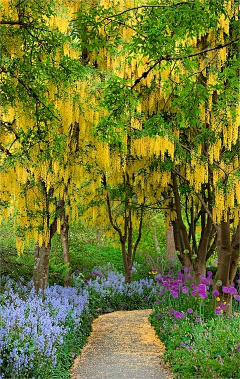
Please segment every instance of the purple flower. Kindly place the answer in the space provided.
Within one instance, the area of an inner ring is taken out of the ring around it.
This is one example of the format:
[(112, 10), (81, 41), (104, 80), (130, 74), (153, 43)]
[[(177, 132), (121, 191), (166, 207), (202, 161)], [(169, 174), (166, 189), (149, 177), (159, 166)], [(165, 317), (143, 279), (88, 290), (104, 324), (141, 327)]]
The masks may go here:
[(200, 298), (205, 299), (207, 297), (207, 293), (203, 291), (199, 291), (198, 293), (200, 297)]
[(174, 309), (170, 309), (169, 312), (169, 314), (174, 314), (175, 310)]
[(162, 317), (164, 315), (159, 313), (158, 312), (157, 317), (158, 319)]
[(240, 345), (238, 345), (237, 348), (238, 352), (240, 352)]
[(213, 277), (211, 276), (213, 275), (211, 271), (208, 271), (207, 274), (209, 277)]
[(195, 297), (196, 293), (195, 291), (191, 291), (190, 293), (193, 297), (194, 295)]
[(220, 307), (216, 307), (215, 312), (217, 314), (221, 314), (222, 312), (221, 308)]
[(218, 290), (214, 290), (212, 293), (213, 296), (219, 296), (220, 295)]
[(75, 270), (74, 272), (76, 275), (80, 273), (80, 270)]
[(236, 295), (234, 296), (235, 300), (236, 300), (240, 301), (240, 295)]
[(88, 280), (85, 279), (84, 282), (87, 286), (89, 284), (88, 281)]
[(83, 268), (83, 272), (87, 272), (87, 268)]
[(178, 298), (178, 292), (174, 291), (172, 291), (171, 294), (174, 298)]
[(177, 319), (181, 319), (182, 317), (181, 313), (179, 311), (175, 311), (174, 313), (174, 317)]
[(160, 302), (160, 300), (156, 300), (155, 303), (156, 304), (158, 305)]
[(237, 295), (237, 291), (235, 287), (231, 286), (233, 287), (230, 287), (229, 293), (233, 295)]
[(222, 303), (220, 305), (220, 309), (222, 310), (226, 310), (226, 304)]
[(225, 293), (231, 293), (229, 292), (230, 288), (225, 286), (222, 286), (222, 292)]
[(187, 311), (189, 313), (193, 313), (193, 309), (192, 308), (188, 308)]
[(183, 342), (181, 342), (180, 345), (180, 347), (185, 347), (185, 343)]
[(185, 286), (182, 287), (182, 291), (184, 294), (188, 294), (189, 290), (189, 288)]
[(195, 319), (196, 322), (200, 322), (200, 319), (198, 318)]

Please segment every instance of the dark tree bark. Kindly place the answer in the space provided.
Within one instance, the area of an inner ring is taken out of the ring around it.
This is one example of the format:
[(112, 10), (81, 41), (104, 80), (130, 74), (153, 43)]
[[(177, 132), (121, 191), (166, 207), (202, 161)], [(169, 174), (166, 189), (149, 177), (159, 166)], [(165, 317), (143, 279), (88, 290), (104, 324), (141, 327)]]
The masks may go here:
[(39, 244), (35, 244), (34, 259), (34, 265), (33, 280), (35, 289), (38, 294), (39, 290), (39, 289), (44, 290), (46, 288), (48, 280), (49, 264), (49, 259), (51, 247), (51, 246), (50, 242), (47, 246), (47, 247), (43, 244), (40, 248)]
[(62, 243), (63, 255), (64, 264), (67, 264), (68, 266), (68, 271), (64, 279), (64, 285), (65, 287), (70, 285), (71, 277), (70, 259), (69, 248), (69, 229), (68, 216), (65, 215), (63, 224), (61, 226), (61, 239)]
[[(43, 244), (40, 248), (39, 244), (35, 244), (34, 259), (33, 280), (35, 289), (38, 294), (39, 289), (43, 290), (44, 291), (47, 285), (48, 280), (49, 268), (49, 260), (51, 248), (51, 241), (57, 229), (57, 218), (55, 218), (55, 219), (49, 228), (50, 230), (50, 239), (46, 247), (45, 241), (43, 241)], [(64, 202), (60, 199), (57, 209), (57, 211), (62, 211), (63, 209)]]

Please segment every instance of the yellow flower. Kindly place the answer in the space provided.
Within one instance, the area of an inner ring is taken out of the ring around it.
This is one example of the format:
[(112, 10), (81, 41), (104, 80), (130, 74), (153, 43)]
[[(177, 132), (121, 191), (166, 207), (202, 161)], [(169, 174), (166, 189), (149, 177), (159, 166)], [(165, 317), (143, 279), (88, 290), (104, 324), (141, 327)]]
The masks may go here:
[(226, 304), (225, 300), (224, 303), (225, 304)]
[(220, 301), (220, 298), (218, 297), (215, 299), (218, 301)]
[(156, 275), (157, 273), (157, 271), (152, 271), (152, 274)]

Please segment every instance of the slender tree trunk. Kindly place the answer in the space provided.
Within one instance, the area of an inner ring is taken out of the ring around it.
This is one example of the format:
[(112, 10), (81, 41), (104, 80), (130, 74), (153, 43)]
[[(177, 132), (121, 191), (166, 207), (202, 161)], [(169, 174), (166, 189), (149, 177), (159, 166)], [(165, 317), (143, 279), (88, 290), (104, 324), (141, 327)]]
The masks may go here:
[(160, 251), (159, 243), (158, 240), (157, 235), (157, 231), (155, 227), (153, 232), (153, 236), (155, 251), (159, 253)]
[(240, 225), (238, 225), (237, 229), (234, 235), (233, 235), (231, 247), (231, 262), (229, 280), (230, 278), (230, 284), (232, 284), (237, 272), (238, 265), (240, 254)]
[(171, 263), (175, 261), (176, 259), (176, 250), (174, 238), (173, 224), (172, 226), (171, 224), (166, 233), (166, 260)]
[(132, 270), (128, 261), (128, 257), (126, 249), (126, 243), (123, 241), (121, 241), (121, 246), (123, 262), (125, 274), (125, 282), (127, 283), (131, 283), (132, 281)]
[(221, 302), (226, 302), (227, 308), (224, 313), (227, 317), (232, 314), (232, 295), (227, 293), (223, 293), (222, 286), (230, 287), (230, 274), (231, 260), (231, 256), (232, 250), (231, 252), (230, 231), (230, 225), (229, 221), (222, 221), (219, 229), (218, 244), (218, 270), (217, 275), (219, 283), (218, 289), (220, 293)]
[(69, 244), (69, 235), (68, 233), (69, 231), (68, 216), (64, 216), (64, 221), (61, 227), (61, 239), (62, 243), (63, 255), (64, 264), (67, 264), (68, 266), (68, 271), (64, 279), (64, 285), (65, 287), (70, 285), (71, 275), (70, 263)]
[(46, 288), (48, 279), (49, 265), (49, 259), (51, 247), (51, 246), (50, 242), (47, 247), (44, 244), (40, 247), (37, 243), (35, 246), (34, 259), (34, 263), (33, 280), (35, 289), (38, 294), (40, 288), (41, 289), (43, 290)]

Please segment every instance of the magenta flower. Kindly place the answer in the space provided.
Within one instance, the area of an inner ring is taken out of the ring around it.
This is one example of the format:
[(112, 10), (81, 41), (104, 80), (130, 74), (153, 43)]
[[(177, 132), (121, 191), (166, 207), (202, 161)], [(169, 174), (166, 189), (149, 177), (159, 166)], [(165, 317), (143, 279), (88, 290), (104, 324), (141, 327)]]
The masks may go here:
[(156, 304), (158, 304), (156, 305), (160, 304), (160, 300), (156, 300), (155, 303)]
[(220, 295), (219, 292), (220, 291), (214, 290), (212, 293), (213, 296), (219, 296)]
[(240, 301), (240, 295), (236, 295), (234, 296), (235, 300), (236, 300)]
[(222, 292), (225, 293), (231, 293), (229, 292), (230, 288), (225, 286), (222, 286)]
[(213, 277), (211, 276), (213, 275), (211, 271), (208, 271), (207, 274), (209, 277)]
[(216, 315), (217, 314), (221, 314), (222, 312), (221, 308), (219, 307), (218, 306), (215, 310)]
[(193, 313), (193, 309), (192, 308), (188, 308), (187, 311), (189, 313)]
[(238, 352), (240, 352), (240, 345), (238, 345), (237, 348)]
[(190, 293), (193, 297), (194, 295), (195, 297), (196, 293), (195, 291), (191, 291)]
[(164, 315), (159, 313), (158, 312), (157, 317), (158, 319), (162, 317)]
[(235, 287), (231, 286), (233, 287), (230, 287), (230, 292), (229, 293), (233, 295), (237, 295), (237, 291)]
[(200, 322), (200, 319), (198, 318), (195, 319), (196, 322)]
[(183, 342), (181, 342), (180, 345), (180, 347), (185, 347), (185, 343)]
[(185, 286), (182, 287), (182, 291), (184, 294), (188, 294), (189, 290), (189, 288)]
[(171, 294), (174, 298), (178, 298), (178, 292), (174, 291), (172, 291)]
[(177, 319), (181, 319), (182, 317), (181, 313), (177, 311), (174, 312), (174, 317)]

